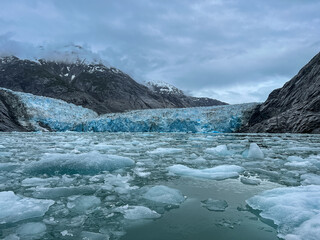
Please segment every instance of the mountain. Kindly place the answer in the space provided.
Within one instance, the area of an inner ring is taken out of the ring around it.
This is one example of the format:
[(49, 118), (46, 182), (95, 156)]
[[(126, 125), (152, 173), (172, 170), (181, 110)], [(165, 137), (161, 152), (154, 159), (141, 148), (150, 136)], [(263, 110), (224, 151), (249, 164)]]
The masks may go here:
[(153, 82), (149, 81), (150, 82), (146, 82), (146, 86), (152, 91), (158, 94), (176, 104), (176, 106), (184, 108), (185, 107), (191, 107), (208, 106), (227, 105), (227, 103), (214, 99), (201, 97), (203, 98), (193, 97), (185, 95), (183, 91), (170, 84), (161, 81), (157, 81)]
[(13, 56), (8, 57), (4, 57), (0, 59), (0, 87), (22, 92), (31, 93), (36, 95), (50, 97), (63, 100), (67, 102), (82, 106), (93, 110), (100, 114), (114, 112), (121, 112), (129, 110), (138, 109), (169, 108), (220, 105), (225, 103), (215, 100), (203, 100), (196, 98), (185, 96), (181, 98), (177, 96), (162, 94), (134, 81), (130, 76), (115, 68), (96, 63), (88, 64), (83, 61), (65, 62), (47, 61), (42, 59), (37, 61), (23, 60)]
[(282, 87), (271, 92), (267, 100), (262, 104), (256, 107), (249, 117), (248, 124), (239, 131), (245, 132), (274, 132), (282, 133), (286, 132), (299, 133), (320, 133), (320, 53), (318, 53), (309, 63), (302, 68), (296, 76), (295, 76)]

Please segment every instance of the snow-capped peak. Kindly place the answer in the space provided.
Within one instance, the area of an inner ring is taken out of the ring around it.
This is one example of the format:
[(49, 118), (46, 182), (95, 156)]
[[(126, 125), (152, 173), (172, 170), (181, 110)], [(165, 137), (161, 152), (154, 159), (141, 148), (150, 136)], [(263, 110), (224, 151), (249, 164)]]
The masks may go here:
[(149, 88), (149, 89), (155, 92), (157, 92), (161, 94), (171, 94), (180, 95), (184, 95), (183, 91), (168, 83), (161, 81), (149, 81), (144, 84)]

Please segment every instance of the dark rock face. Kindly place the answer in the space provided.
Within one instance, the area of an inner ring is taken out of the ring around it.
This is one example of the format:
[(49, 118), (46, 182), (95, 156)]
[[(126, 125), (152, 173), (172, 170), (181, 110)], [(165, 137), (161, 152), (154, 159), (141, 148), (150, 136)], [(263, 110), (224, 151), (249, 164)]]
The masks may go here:
[(240, 130), (243, 132), (259, 132), (282, 133), (286, 132), (299, 133), (320, 133), (320, 53), (318, 53), (311, 61), (300, 70), (298, 74), (294, 77), (281, 88), (273, 91), (265, 102), (257, 107), (249, 118), (247, 125)]
[(128, 110), (139, 109), (162, 108), (190, 107), (197, 106), (208, 106), (224, 104), (216, 100), (207, 99), (203, 100), (197, 98), (187, 97), (182, 98), (175, 96), (169, 96), (158, 93), (134, 81), (131, 77), (117, 69), (113, 68), (108, 68), (101, 64), (86, 64), (80, 61), (72, 63), (53, 62), (42, 60), (35, 62), (27, 60), (21, 60), (15, 57), (5, 57), (0, 60), (0, 87), (7, 88), (16, 91), (31, 93), (37, 95), (55, 98), (91, 109), (100, 114), (114, 112), (122, 112)]
[(17, 131), (21, 132), (22, 131), (31, 131), (33, 130), (31, 126), (26, 124), (24, 125), (18, 120), (26, 120), (28, 117), (24, 106), (22, 102), (14, 95), (4, 90), (0, 89), (0, 132), (4, 131), (6, 132)]

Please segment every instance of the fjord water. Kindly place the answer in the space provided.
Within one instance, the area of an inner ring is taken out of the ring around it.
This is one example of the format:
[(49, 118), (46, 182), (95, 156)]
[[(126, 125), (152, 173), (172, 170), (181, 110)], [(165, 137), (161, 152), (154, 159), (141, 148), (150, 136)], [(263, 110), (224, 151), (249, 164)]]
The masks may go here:
[(320, 135), (270, 134), (203, 134), (179, 133), (68, 133), (0, 133), (0, 238), (5, 239), (165, 239), (259, 239), (297, 239), (302, 236), (306, 239), (311, 239), (317, 228), (313, 222), (320, 216), (319, 197)]

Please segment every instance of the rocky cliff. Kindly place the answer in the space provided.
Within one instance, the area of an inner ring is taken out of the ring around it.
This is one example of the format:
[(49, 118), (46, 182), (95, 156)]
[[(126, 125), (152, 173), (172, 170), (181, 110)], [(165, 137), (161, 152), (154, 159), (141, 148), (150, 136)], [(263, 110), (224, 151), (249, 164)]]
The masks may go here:
[(249, 118), (247, 125), (240, 130), (243, 132), (259, 132), (282, 133), (288, 132), (297, 133), (320, 133), (320, 53), (318, 53), (309, 63), (302, 68), (296, 76), (295, 76), (282, 87), (271, 92), (267, 100), (262, 104), (256, 107), (252, 114), (251, 112)]
[(216, 100), (206, 102), (199, 99), (186, 96), (182, 98), (180, 96), (162, 94), (134, 81), (130, 76), (115, 68), (105, 66), (101, 64), (87, 64), (80, 61), (76, 61), (71, 63), (40, 60), (38, 61), (22, 60), (12, 56), (0, 58), (0, 87), (23, 92), (60, 99), (64, 101), (85, 107), (93, 110), (100, 114), (114, 112), (122, 112), (127, 110), (140, 109), (165, 108), (204, 106), (226, 104)]

